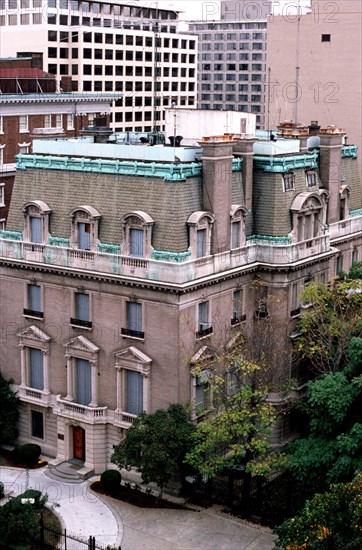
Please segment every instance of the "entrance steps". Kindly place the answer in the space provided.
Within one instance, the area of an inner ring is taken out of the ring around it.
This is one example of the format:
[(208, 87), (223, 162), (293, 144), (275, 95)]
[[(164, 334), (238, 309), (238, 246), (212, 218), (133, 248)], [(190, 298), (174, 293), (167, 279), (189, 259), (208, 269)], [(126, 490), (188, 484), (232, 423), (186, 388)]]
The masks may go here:
[(73, 484), (81, 483), (85, 480), (94, 475), (94, 469), (85, 466), (83, 462), (75, 459), (68, 461), (63, 461), (55, 459), (48, 463), (48, 467), (45, 472), (45, 476), (46, 474), (49, 478), (67, 483), (75, 483)]

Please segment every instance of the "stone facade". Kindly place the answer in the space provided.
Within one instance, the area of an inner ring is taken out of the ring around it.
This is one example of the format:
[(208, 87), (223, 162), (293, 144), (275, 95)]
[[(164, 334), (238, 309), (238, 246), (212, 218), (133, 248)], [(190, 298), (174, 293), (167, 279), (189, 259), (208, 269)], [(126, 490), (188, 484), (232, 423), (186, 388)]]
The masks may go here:
[[(300, 310), (300, 296), (306, 281), (329, 281), (342, 266), (347, 271), (353, 260), (362, 259), (362, 203), (356, 179), (356, 148), (343, 146), (344, 134), (331, 129), (323, 138), (338, 142), (340, 174), (345, 182), (337, 188), (324, 178), (331, 171), (318, 169), (325, 163), (324, 150), (255, 155), (250, 140), (235, 141), (229, 135), (202, 142), (202, 162), (198, 169), (186, 163), (179, 165), (160, 165), (158, 175), (144, 176), (147, 167), (139, 162), (139, 173), (105, 173), (100, 161), (92, 173), (79, 169), (79, 161), (38, 155), (20, 158), (7, 231), (0, 232), (1, 372), (13, 379), (22, 403), (20, 441), (40, 442), (43, 450), (58, 461), (73, 458), (81, 459), (89, 471), (100, 472), (109, 464), (111, 453), (141, 409), (151, 412), (177, 402), (189, 405), (191, 418), (197, 423), (207, 410), (206, 401), (198, 402), (207, 392), (207, 383), (200, 394), (200, 382), (190, 370), (196, 354), (209, 354), (244, 331), (256, 339), (258, 329), (270, 334), (271, 374), (272, 389), (277, 393), (291, 375), (303, 378), (303, 373), (294, 372), (286, 347)], [(73, 232), (86, 225), (91, 240), (99, 228), (99, 240), (108, 249), (84, 246), (71, 235), (71, 210)], [(130, 238), (130, 230), (142, 231), (147, 245), (141, 252), (123, 246), (122, 238)], [(286, 421), (275, 430), (273, 444), (282, 444), (291, 432)], [(41, 219), (43, 234), (32, 240), (32, 215)], [(116, 161), (110, 161), (107, 170), (120, 169)]]

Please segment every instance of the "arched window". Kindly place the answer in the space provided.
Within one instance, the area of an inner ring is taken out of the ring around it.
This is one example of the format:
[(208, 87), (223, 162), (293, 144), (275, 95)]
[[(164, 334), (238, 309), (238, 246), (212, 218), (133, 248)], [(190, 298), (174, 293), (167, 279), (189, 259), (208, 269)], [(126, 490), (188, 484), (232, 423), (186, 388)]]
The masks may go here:
[(292, 235), (294, 242), (310, 241), (306, 246), (311, 246), (311, 240), (321, 235), (322, 231), (322, 220), (323, 205), (319, 194), (306, 192), (304, 193), (300, 193), (293, 201), (291, 208), (293, 220), (293, 228)]
[(231, 239), (230, 248), (233, 249), (239, 248), (245, 246), (246, 241), (245, 230), (245, 221), (247, 213), (247, 209), (240, 205), (232, 205), (230, 213), (231, 219)]
[(27, 202), (23, 205), (22, 209), (24, 216), (24, 233), (23, 237), (25, 241), (38, 244), (43, 244), (47, 243), (49, 231), (49, 215), (51, 210), (45, 202), (37, 200)]
[(189, 236), (192, 258), (198, 258), (210, 255), (211, 248), (212, 228), (215, 218), (212, 213), (201, 211), (197, 211), (190, 216), (187, 222), (189, 226)]
[(134, 211), (128, 213), (121, 218), (122, 230), (122, 254), (135, 257), (148, 257), (151, 255), (152, 239), (152, 231), (154, 220), (146, 213), (142, 211)]
[(346, 185), (342, 185), (340, 189), (339, 198), (340, 196), (340, 214), (339, 219), (342, 220), (348, 219), (349, 215), (349, 204), (351, 191), (350, 187)]
[(329, 192), (325, 189), (319, 189), (319, 195), (323, 206), (321, 223), (324, 225), (327, 225), (327, 218), (328, 208), (329, 196), (330, 196)]
[(71, 219), (71, 232), (70, 245), (74, 248), (82, 250), (91, 250), (96, 251), (98, 242), (98, 229), (100, 214), (95, 208), (87, 205), (83, 206), (79, 206), (68, 213)]

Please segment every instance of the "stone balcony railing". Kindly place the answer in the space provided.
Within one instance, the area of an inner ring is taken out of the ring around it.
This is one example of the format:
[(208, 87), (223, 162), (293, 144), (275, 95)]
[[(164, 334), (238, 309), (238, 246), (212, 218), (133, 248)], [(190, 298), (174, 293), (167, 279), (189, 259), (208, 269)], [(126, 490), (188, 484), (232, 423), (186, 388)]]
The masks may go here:
[(81, 421), (92, 424), (104, 424), (108, 422), (108, 407), (92, 407), (79, 404), (63, 399), (58, 395), (56, 398), (56, 403), (53, 410), (55, 414), (74, 420)]
[[(301, 261), (309, 257), (330, 251), (329, 239), (331, 237), (327, 234), (316, 238), (296, 243), (290, 243), (288, 238), (258, 237), (251, 237), (244, 247), (192, 260), (176, 261), (167, 261), (132, 257), (109, 253), (78, 250), (67, 247), (28, 243), (20, 240), (0, 238), (0, 258), (37, 264), (50, 265), (78, 270), (128, 277), (133, 277), (167, 283), (184, 284), (194, 280), (257, 263), (273, 265), (285, 265)], [(356, 230), (362, 218), (355, 218), (351, 224), (351, 228)]]
[(54, 400), (54, 396), (52, 396), (50, 392), (47, 392), (29, 387), (23, 386), (18, 386), (16, 389), (18, 395), (21, 401), (30, 403), (35, 404), (46, 407), (51, 406)]
[(361, 215), (342, 220), (336, 223), (329, 225), (329, 235), (331, 240), (346, 236), (347, 235), (357, 233), (362, 233), (362, 209), (361, 211)]

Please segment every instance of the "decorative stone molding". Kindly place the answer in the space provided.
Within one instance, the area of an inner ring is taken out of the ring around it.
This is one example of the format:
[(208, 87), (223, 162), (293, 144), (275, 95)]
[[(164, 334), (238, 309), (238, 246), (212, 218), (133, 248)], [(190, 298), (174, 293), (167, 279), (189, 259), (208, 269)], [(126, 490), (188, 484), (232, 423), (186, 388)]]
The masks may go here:
[(311, 153), (306, 155), (284, 156), (276, 157), (278, 156), (254, 156), (254, 168), (261, 169), (265, 172), (280, 173), (285, 173), (300, 168), (317, 168), (318, 151), (314, 151)]

